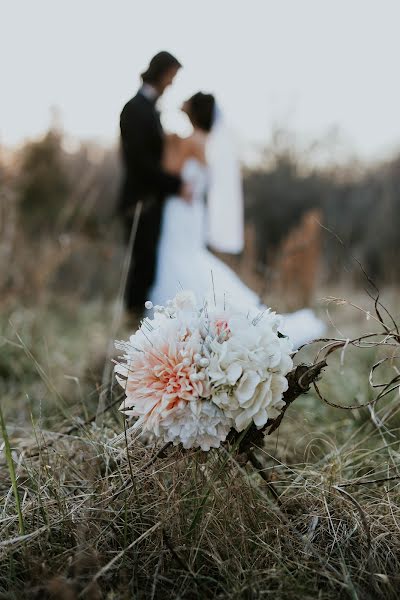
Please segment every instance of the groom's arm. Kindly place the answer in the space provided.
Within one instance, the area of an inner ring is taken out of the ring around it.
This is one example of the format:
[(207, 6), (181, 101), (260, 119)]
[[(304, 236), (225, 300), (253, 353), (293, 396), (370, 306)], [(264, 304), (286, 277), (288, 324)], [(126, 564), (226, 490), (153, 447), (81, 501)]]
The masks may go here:
[(152, 119), (150, 115), (141, 115), (141, 118), (134, 118), (137, 116), (122, 113), (121, 118), (121, 133), (127, 152), (129, 167), (132, 172), (136, 173), (142, 182), (148, 185), (149, 189), (156, 191), (162, 196), (172, 195), (179, 192), (182, 185), (182, 181), (180, 177), (166, 172), (162, 167), (160, 160), (155, 156), (154, 149), (158, 142), (160, 134), (157, 126), (157, 122)]

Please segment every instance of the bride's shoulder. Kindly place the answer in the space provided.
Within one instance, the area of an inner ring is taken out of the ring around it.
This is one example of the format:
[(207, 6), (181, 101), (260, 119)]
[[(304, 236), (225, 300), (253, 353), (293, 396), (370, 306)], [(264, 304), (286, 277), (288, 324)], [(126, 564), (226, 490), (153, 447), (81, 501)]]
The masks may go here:
[(193, 136), (182, 137), (174, 133), (166, 135), (165, 139), (167, 151), (174, 153), (184, 159), (188, 158), (196, 153), (198, 144), (197, 143)]
[(201, 162), (205, 162), (205, 144), (204, 139), (194, 133), (183, 140), (184, 142), (186, 158), (196, 158)]

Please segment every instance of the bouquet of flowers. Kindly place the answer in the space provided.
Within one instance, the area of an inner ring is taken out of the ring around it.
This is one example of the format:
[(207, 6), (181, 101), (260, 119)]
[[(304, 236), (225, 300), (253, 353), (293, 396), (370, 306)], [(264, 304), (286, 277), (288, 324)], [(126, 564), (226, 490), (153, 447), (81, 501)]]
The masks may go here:
[(185, 291), (180, 293), (164, 307), (145, 303), (148, 309), (154, 308), (154, 318), (144, 318), (138, 331), (126, 342), (117, 342), (116, 347), (124, 351), (123, 359), (115, 368), (117, 379), (124, 389), (126, 396), (120, 408), (128, 417), (137, 418), (134, 427), (164, 441), (188, 448), (200, 448), (206, 451), (220, 446), (226, 439), (230, 431), (242, 432), (251, 425), (261, 430), (269, 420), (278, 417), (285, 404), (282, 396), (288, 387), (287, 375), (292, 368), (292, 349), (290, 340), (279, 333), (280, 317), (268, 309), (261, 311), (254, 309), (244, 311), (227, 303), (198, 304), (193, 294)]

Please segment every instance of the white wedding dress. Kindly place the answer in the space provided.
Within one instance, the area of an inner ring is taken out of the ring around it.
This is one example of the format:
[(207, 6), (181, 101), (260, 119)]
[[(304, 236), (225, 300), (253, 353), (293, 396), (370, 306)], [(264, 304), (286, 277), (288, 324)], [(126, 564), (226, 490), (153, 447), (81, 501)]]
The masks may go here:
[[(165, 200), (158, 250), (156, 277), (150, 296), (154, 305), (164, 305), (181, 290), (192, 290), (199, 301), (206, 299), (213, 301), (215, 295), (221, 302), (225, 298), (237, 305), (247, 308), (261, 305), (259, 296), (246, 286), (231, 269), (207, 250), (205, 244), (206, 212), (205, 198), (207, 189), (208, 175), (208, 167), (193, 157), (186, 161), (182, 171), (182, 179), (191, 185), (193, 192), (192, 202), (188, 203), (178, 196), (171, 196)], [(280, 331), (290, 337), (294, 346), (297, 347), (322, 335), (326, 326), (308, 308), (286, 315)], [(229, 199), (227, 199), (227, 213), (229, 213)]]

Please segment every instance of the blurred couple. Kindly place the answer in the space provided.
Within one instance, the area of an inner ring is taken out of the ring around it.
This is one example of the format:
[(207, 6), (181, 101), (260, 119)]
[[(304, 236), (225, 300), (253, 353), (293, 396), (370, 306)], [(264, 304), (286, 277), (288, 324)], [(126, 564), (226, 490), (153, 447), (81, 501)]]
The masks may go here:
[[(181, 109), (187, 116), (192, 126), (192, 134), (186, 138), (165, 134), (156, 105), (163, 93), (172, 83), (182, 65), (171, 53), (163, 51), (153, 57), (146, 71), (141, 75), (142, 84), (137, 93), (123, 108), (120, 119), (122, 153), (124, 168), (124, 179), (120, 205), (125, 232), (126, 242), (132, 253), (125, 291), (125, 305), (128, 313), (137, 318), (142, 315), (146, 301), (163, 305), (181, 289), (191, 289), (198, 299), (230, 298), (238, 305), (248, 306), (261, 305), (258, 295), (247, 287), (232, 270), (208, 250), (207, 246), (216, 251), (237, 254), (243, 250), (243, 202), (240, 169), (229, 130), (213, 95), (199, 92), (184, 102)], [(319, 336), (323, 330), (323, 325), (309, 309), (285, 316), (284, 332), (292, 337), (296, 346)]]

